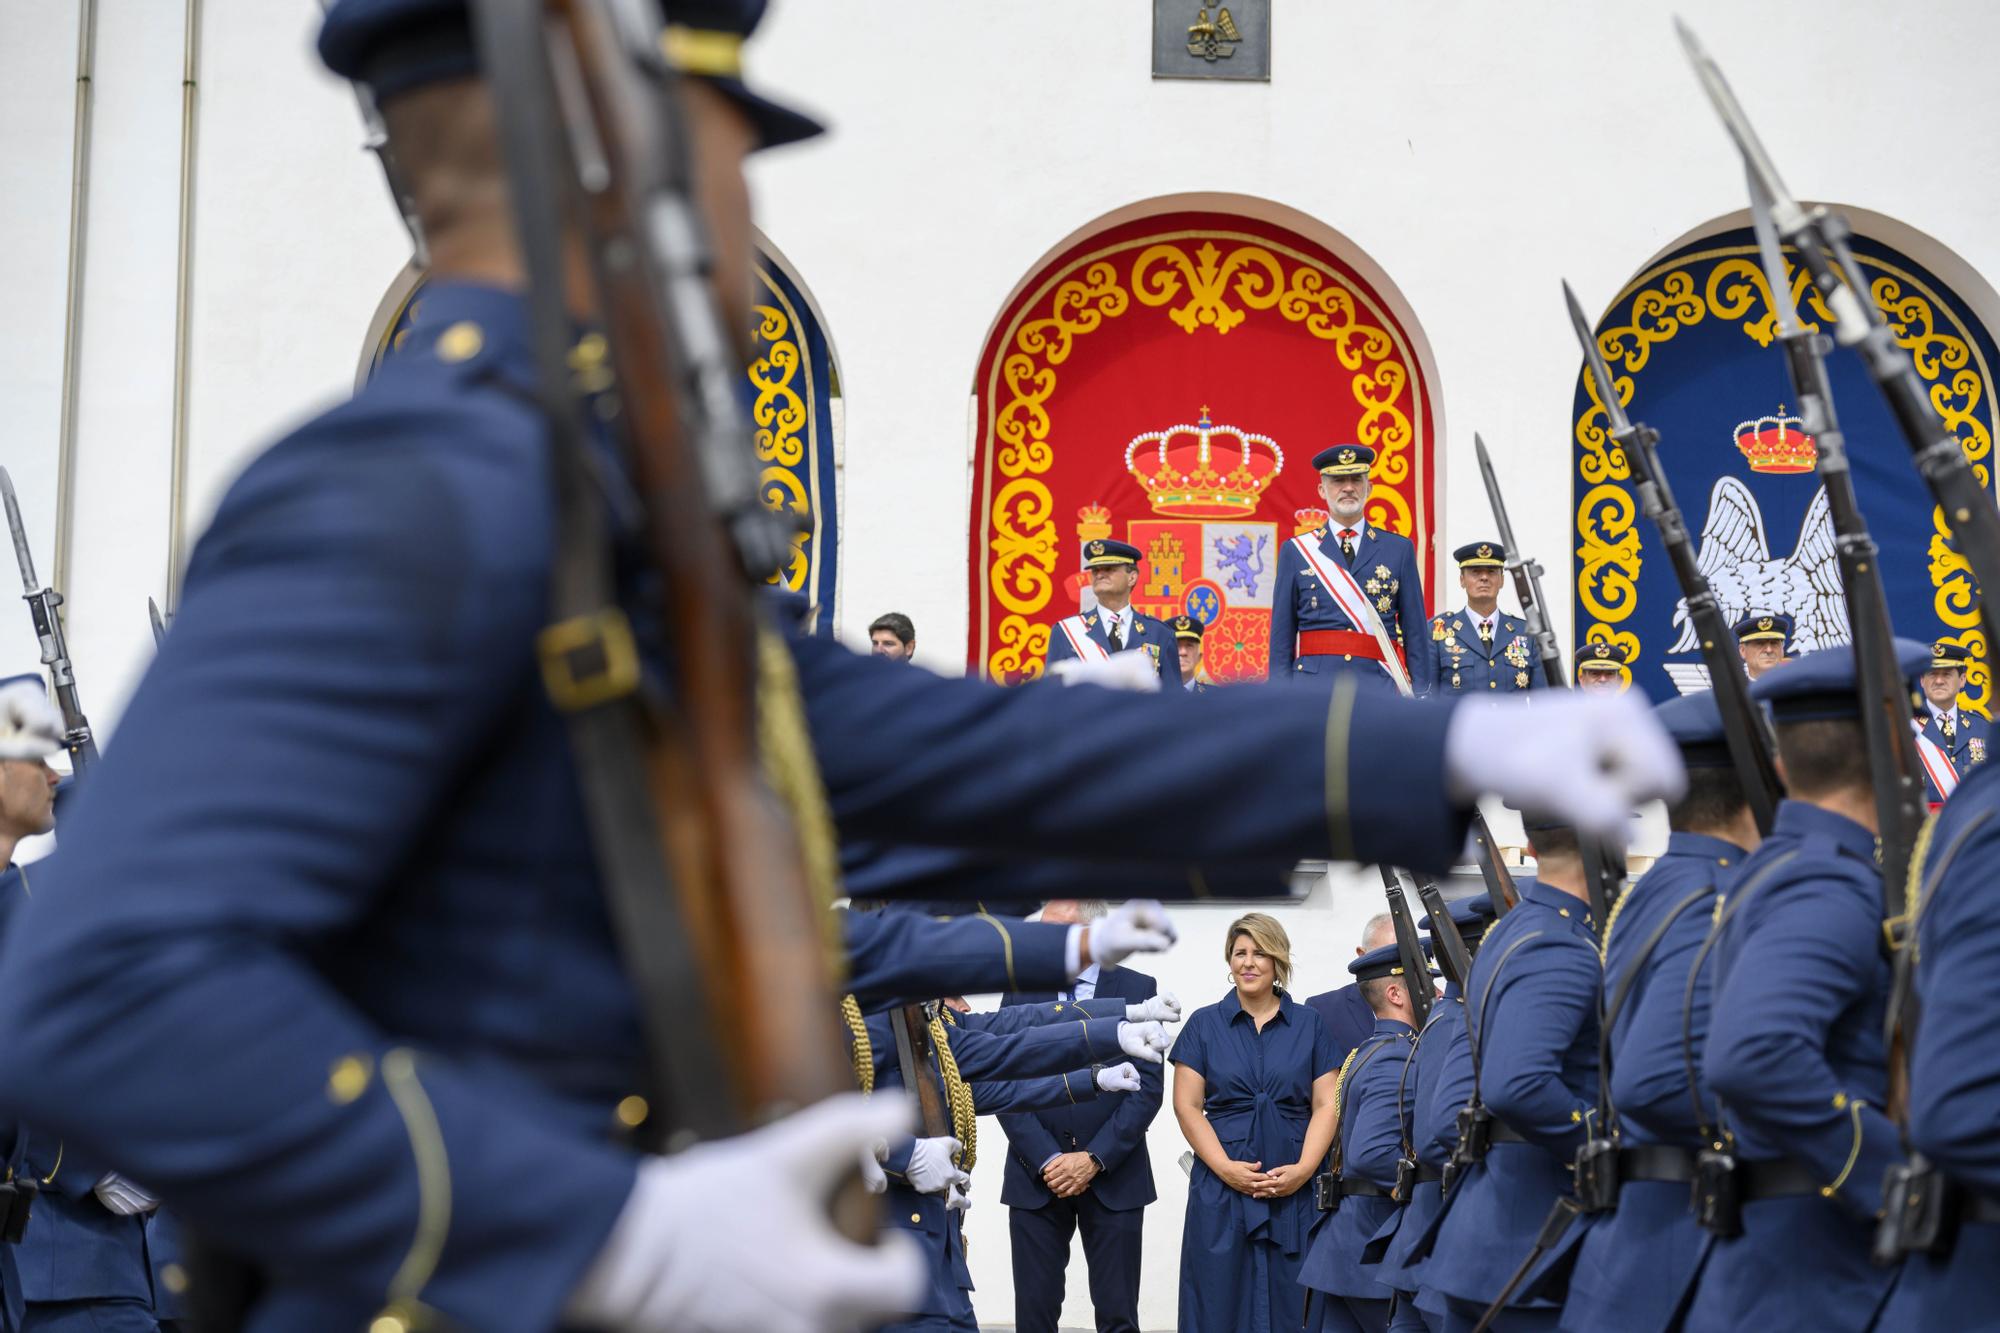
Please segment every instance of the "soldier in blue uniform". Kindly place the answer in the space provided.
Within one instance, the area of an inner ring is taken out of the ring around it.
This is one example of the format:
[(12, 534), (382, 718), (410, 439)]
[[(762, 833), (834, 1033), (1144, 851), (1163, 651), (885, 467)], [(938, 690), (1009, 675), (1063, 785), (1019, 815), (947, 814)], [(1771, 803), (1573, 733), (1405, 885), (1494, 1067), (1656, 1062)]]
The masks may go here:
[[(1460, 1146), (1467, 1163), (1448, 1194), (1423, 1281), (1446, 1298), (1444, 1328), (1452, 1333), (1472, 1328), (1530, 1254), (1556, 1200), (1571, 1193), (1569, 1161), (1590, 1132), (1596, 1093), (1601, 967), (1575, 831), (1530, 819), (1527, 833), (1537, 861), (1537, 879), (1520, 885), (1520, 904), (1487, 933), (1469, 980), (1466, 1015), (1474, 1077), (1472, 1106), (1484, 1116), (1490, 1147)], [(1491, 1327), (1504, 1330), (1555, 1329), (1561, 1304), (1560, 1266), (1581, 1236), (1573, 1226), (1540, 1261), (1541, 1276), (1521, 1284)]]
[(1930, 828), (1911, 888), (1922, 892), (1916, 914), (1915, 988), (1917, 1023), (1909, 1045), (1908, 1133), (1910, 1149), (1923, 1155), (1940, 1175), (1928, 1188), (1942, 1190), (1944, 1233), (1938, 1252), (1910, 1254), (1880, 1328), (1971, 1329), (1993, 1320), (1995, 1272), (2000, 1272), (2000, 1056), (2000, 1031), (1993, 1023), (2000, 1006), (2000, 913), (1994, 910), (1993, 888), (2000, 865), (2000, 766), (1981, 765), (1970, 772)]
[(1405, 1144), (1411, 1089), (1407, 1073), (1413, 1049), (1414, 1014), (1396, 943), (1360, 955), (1348, 965), (1376, 1017), (1370, 1037), (1344, 1057), (1336, 1089), (1337, 1126), (1332, 1161), (1321, 1216), (1299, 1278), (1307, 1293), (1305, 1330), (1359, 1330), (1382, 1333), (1388, 1326), (1392, 1293), (1363, 1253), (1368, 1243), (1397, 1210), (1392, 1197)]
[(1621, 646), (1603, 641), (1592, 641), (1579, 648), (1574, 668), (1574, 687), (1585, 692), (1621, 693), (1629, 686), (1626, 672), (1631, 660), (1629, 652)]
[[(1317, 1012), (1332, 1042), (1337, 1060), (1344, 1061), (1348, 1053), (1368, 1039), (1375, 1027), (1376, 1017), (1358, 982), (1351, 982), (1338, 988), (1307, 997), (1303, 1002)], [(1394, 927), (1390, 915), (1383, 911), (1365, 922), (1361, 945), (1354, 950), (1359, 957), (1394, 941)]]
[(1205, 627), (1201, 621), (1190, 616), (1182, 615), (1174, 618), (1171, 624), (1176, 643), (1181, 677), (1184, 688), (1191, 694), (1204, 694), (1212, 687), (1198, 676), (1202, 661)]
[(1344, 444), (1320, 451), (1313, 460), (1330, 520), (1321, 530), (1289, 540), (1281, 549), (1275, 575), (1269, 680), (1345, 673), (1373, 688), (1395, 689), (1370, 621), (1379, 622), (1400, 655), (1415, 694), (1427, 694), (1432, 687), (1433, 661), (1424, 638), (1428, 620), (1416, 550), (1408, 538), (1366, 523), (1365, 512), (1375, 451), (1365, 446)]
[(1497, 542), (1481, 541), (1464, 545), (1453, 551), (1468, 604), (1462, 611), (1438, 615), (1431, 623), (1432, 676), (1437, 694), (1509, 693), (1529, 690), (1545, 685), (1525, 620), (1502, 612), (1497, 604), (1504, 571), (1503, 553)]
[[(1921, 706), (1922, 734), (1935, 743), (1949, 761), (1959, 781), (1963, 781), (1974, 766), (1987, 760), (1992, 726), (1987, 719), (1960, 706), (1959, 697), (1966, 684), (1970, 655), (1966, 648), (1940, 639), (1932, 644), (1932, 658), (1920, 681), (1924, 701)], [(1926, 770), (1927, 797), (1934, 805), (1945, 800), (1936, 779)]]
[[(1422, 1277), (1425, 1259), (1416, 1252), (1432, 1230), (1443, 1203), (1443, 1181), (1457, 1137), (1457, 1113), (1470, 1097), (1472, 1088), (1471, 1060), (1465, 1025), (1463, 993), (1455, 982), (1447, 981), (1422, 1031), (1417, 1036), (1406, 1073), (1410, 1084), (1406, 1103), (1408, 1118), (1403, 1130), (1418, 1166), (1410, 1196), (1369, 1241), (1362, 1258), (1377, 1265), (1376, 1275), (1395, 1295), (1389, 1327), (1393, 1333), (1434, 1333), (1443, 1326), (1444, 1296), (1426, 1287)], [(1449, 903), (1449, 916), (1474, 958), (1494, 914), (1489, 896), (1482, 894)], [(1425, 915), (1418, 924), (1433, 940), (1432, 953), (1437, 952), (1431, 916)]]
[(1130, 602), (1138, 583), (1142, 553), (1135, 545), (1108, 539), (1095, 539), (1084, 544), (1084, 567), (1090, 574), (1096, 609), (1060, 620), (1050, 629), (1044, 670), (1068, 660), (1097, 661), (1116, 653), (1139, 652), (1148, 655), (1163, 689), (1173, 689), (1183, 682), (1175, 632), (1163, 621), (1139, 612)]
[(1575, 1262), (1561, 1324), (1566, 1333), (1593, 1333), (1607, 1329), (1660, 1333), (1674, 1322), (1708, 1250), (1712, 1234), (1697, 1225), (1689, 1206), (1696, 1154), (1714, 1143), (1717, 1111), (1699, 1072), (1709, 1016), (1709, 968), (1696, 970), (1716, 909), (1760, 837), (1730, 758), (1712, 693), (1704, 692), (1668, 700), (1655, 711), (1680, 748), (1689, 773), (1688, 793), (1669, 808), (1670, 838), (1664, 855), (1633, 884), (1614, 909), (1606, 941), (1609, 1074), (1608, 1117), (1615, 1107), (1619, 1187), (1614, 1211), (1594, 1215)]
[[(1061, 1310), (1072, 1236), (1081, 1235), (1095, 1320), (1102, 1333), (1137, 1333), (1144, 1211), (1157, 1197), (1146, 1142), (1147, 1131), (1162, 1106), (1161, 1066), (1140, 1062), (1138, 1090), (1044, 1112), (1009, 1114), (999, 1118), (1008, 1146), (1001, 1201), (1008, 1209), (1017, 1329), (1024, 1333), (1054, 1333)], [(1160, 994), (1154, 977), (1118, 965), (1087, 970), (1056, 995), (1009, 993), (996, 1017), (1003, 1018), (1039, 1007), (1089, 1016), (1136, 1014), (1178, 1022), (1181, 1006), (1173, 996)], [(1089, 916), (1100, 904), (1053, 901), (1044, 908), (1044, 921), (1055, 915)]]
[(1738, 619), (1732, 627), (1748, 679), (1754, 682), (1767, 671), (1781, 665), (1787, 660), (1794, 623), (1791, 617), (1782, 613), (1753, 611)]
[[(1751, 696), (1770, 706), (1788, 799), (1780, 803), (1772, 833), (1743, 865), (1715, 926), (1711, 1019), (1703, 1065), (1739, 1168), (1741, 1235), (1715, 1241), (1684, 1321), (1688, 1333), (1780, 1326), (1835, 1330), (1870, 1330), (1897, 1274), (1869, 1262), (1886, 1169), (1899, 1157), (1899, 1134), (1883, 1110), (1888, 1087), (1883, 1023), (1891, 973), (1882, 946), (1883, 885), (1875, 858), (1876, 812), (1851, 649), (1843, 646), (1811, 653), (1755, 682)], [(1912, 681), (1932, 658), (1927, 645), (1897, 640), (1898, 659)]]
[[(62, 862), (10, 931), (0, 975), (0, 1104), (156, 1190), (208, 1239), (266, 1272), (252, 1324), (285, 1329), (448, 1322), (498, 1333), (576, 1323), (642, 1330), (714, 1323), (784, 1329), (856, 1323), (905, 1306), (923, 1265), (909, 1245), (849, 1246), (827, 1224), (822, 1202), (836, 1175), (899, 1121), (893, 1101), (832, 1100), (750, 1135), (663, 1158), (635, 1153), (624, 1135), (648, 1070), (636, 1001), (618, 954), (566, 728), (540, 686), (535, 641), (548, 624), (555, 523), (530, 321), (464, 9), (450, 0), (338, 0), (321, 33), (329, 66), (372, 83), (429, 244), (432, 277), (404, 345), (359, 394), (256, 459), (230, 490), (192, 558), (177, 621), (79, 803)], [(1567, 801), (1583, 817), (1673, 788), (1679, 775), (1659, 736), (1588, 713), (1518, 720), (1394, 702), (1356, 709), (1353, 688), (1223, 691), (1202, 706), (1216, 737), (1180, 730), (1187, 703), (1086, 689), (1009, 691), (871, 660), (822, 639), (791, 643), (832, 814), (843, 835), (1019, 855), (1116, 859), (1138, 844), (1198, 863), (1325, 855), (1440, 869), (1462, 843), (1469, 804), (1485, 790), (1517, 805)], [(698, 75), (684, 89), (724, 302), (747, 329), (747, 225), (739, 215), (742, 152), (798, 124), (744, 90), (737, 61), (751, 6), (671, 4), (668, 51)], [(1178, 761), (1119, 784), (1095, 783), (1108, 744), (1176, 734)], [(1211, 819), (1216, 789), (1241, 798), (1230, 819)], [(1617, 771), (1594, 789), (1573, 782), (1609, 759)]]

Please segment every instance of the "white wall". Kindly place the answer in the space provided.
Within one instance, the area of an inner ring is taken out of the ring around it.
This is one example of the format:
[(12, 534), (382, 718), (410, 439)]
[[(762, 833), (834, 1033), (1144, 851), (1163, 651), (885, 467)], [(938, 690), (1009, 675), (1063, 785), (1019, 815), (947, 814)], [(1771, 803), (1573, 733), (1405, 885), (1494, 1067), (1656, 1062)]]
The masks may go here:
[[(1060, 239), (1097, 216), (1154, 196), (1218, 190), (1262, 197), (1315, 216), (1353, 240), (1397, 284), (1429, 340), (1452, 465), (1444, 473), (1443, 547), (1490, 533), (1490, 520), (1463, 446), (1477, 427), (1502, 464), (1522, 541), (1549, 566), (1549, 594), (1566, 622), (1570, 575), (1569, 405), (1578, 359), (1557, 298), (1562, 274), (1598, 309), (1640, 264), (1688, 230), (1742, 206), (1742, 176), (1679, 53), (1664, 6), (1450, 1), (1372, 6), (1279, 0), (1270, 85), (1155, 83), (1148, 76), (1149, 0), (1034, 6), (940, 2), (883, 8), (789, 0), (752, 49), (757, 77), (827, 114), (836, 133), (756, 163), (761, 225), (809, 284), (830, 323), (846, 390), (845, 633), (891, 603), (916, 618), (924, 661), (954, 671), (964, 659), (967, 394), (983, 339), (1007, 292)], [(346, 390), (374, 302), (408, 254), (344, 90), (312, 64), (312, 0), (206, 0), (200, 64), (188, 514), (195, 529), (259, 442)], [(71, 631), (88, 707), (107, 731), (149, 653), (143, 601), (165, 589), (183, 9), (175, 0), (101, 0), (78, 426)], [(2000, 144), (1987, 132), (2000, 8), (1974, 0), (1907, 6), (1864, 0), (1685, 0), (1680, 6), (1725, 64), (1795, 189), (1890, 214), (1952, 249), (1974, 270), (2000, 274)], [(52, 541), (77, 0), (0, 6), (0, 423), (0, 458), (20, 485), (45, 573)], [(1331, 984), (1375, 893), (1362, 881), (1326, 907), (1290, 911), (1308, 986)], [(1164, 1199), (1150, 1217), (1146, 1321), (1169, 1324), (1180, 1199), (1177, 1138), (1164, 1119), (1155, 1144)], [(997, 1177), (982, 1167), (972, 1253), (987, 1318), (1011, 1315)], [(1196, 1001), (1220, 991), (1214, 943), (1227, 912), (1196, 908), (1161, 976)], [(0, 612), (0, 672), (33, 664), (25, 614)]]

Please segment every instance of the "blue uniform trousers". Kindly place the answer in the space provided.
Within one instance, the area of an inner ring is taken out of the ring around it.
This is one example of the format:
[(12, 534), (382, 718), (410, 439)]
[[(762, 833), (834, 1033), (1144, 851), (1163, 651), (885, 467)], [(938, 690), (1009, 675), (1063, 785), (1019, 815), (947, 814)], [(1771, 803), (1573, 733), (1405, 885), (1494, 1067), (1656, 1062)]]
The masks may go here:
[[(1501, 1311), (1488, 1327), (1494, 1333), (1555, 1333), (1558, 1327), (1559, 1309), (1526, 1309), (1510, 1307)], [(1455, 1298), (1445, 1298), (1448, 1308), (1441, 1326), (1444, 1333), (1470, 1333), (1479, 1323), (1485, 1309), (1484, 1305)]]
[(1020, 1333), (1053, 1333), (1057, 1329), (1072, 1235), (1081, 1231), (1098, 1333), (1138, 1333), (1138, 1297), (1144, 1208), (1108, 1209), (1090, 1189), (1075, 1197), (1054, 1199), (1039, 1208), (1011, 1207), (1009, 1213), (1016, 1305), (1016, 1326)]

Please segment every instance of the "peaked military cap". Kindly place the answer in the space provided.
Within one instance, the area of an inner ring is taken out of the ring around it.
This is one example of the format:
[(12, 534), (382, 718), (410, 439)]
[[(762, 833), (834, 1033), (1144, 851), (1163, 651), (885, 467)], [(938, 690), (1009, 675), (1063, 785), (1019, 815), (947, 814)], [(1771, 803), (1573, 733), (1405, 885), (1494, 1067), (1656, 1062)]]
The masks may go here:
[(1403, 976), (1403, 970), (1398, 947), (1394, 942), (1366, 952), (1348, 963), (1348, 969), (1357, 981), (1364, 982), (1382, 978)]
[(1366, 475), (1371, 471), (1376, 455), (1371, 447), (1355, 444), (1341, 444), (1322, 450), (1313, 457), (1312, 464), (1320, 474), (1333, 476)]
[(1126, 543), (1108, 539), (1093, 539), (1084, 545), (1084, 568), (1093, 568), (1128, 564), (1137, 565), (1141, 559), (1141, 552), (1137, 547)]
[(1679, 748), (1687, 767), (1728, 767), (1732, 764), (1718, 707), (1712, 691), (1703, 691), (1667, 700), (1654, 709), (1656, 718)]
[[(379, 103), (426, 84), (476, 75), (479, 65), (468, 0), (335, 0), (325, 15), (317, 45), (322, 60), (333, 73), (368, 85)], [(686, 75), (702, 78), (737, 104), (756, 129), (762, 146), (773, 146), (815, 136), (824, 128), (807, 116), (757, 94), (743, 82), (742, 44), (762, 19), (766, 0), (660, 0), (658, 10), (663, 16), (661, 46), (667, 60)]]
[(1615, 644), (1604, 641), (1595, 641), (1584, 644), (1577, 653), (1576, 671), (1595, 670), (1616, 671), (1628, 665), (1630, 660), (1626, 650)]
[(1929, 670), (1968, 670), (1971, 656), (1969, 650), (1963, 646), (1940, 640), (1931, 645), (1932, 658)]
[[(1768, 672), (1751, 685), (1752, 697), (1768, 705), (1775, 720), (1782, 723), (1821, 720), (1857, 719), (1861, 714), (1853, 652), (1849, 645), (1839, 645), (1804, 654), (1782, 669)], [(1899, 669), (1907, 684), (1929, 669), (1933, 658), (1932, 645), (1898, 637), (1894, 642)]]
[[(1446, 903), (1448, 916), (1459, 929), (1462, 936), (1470, 931), (1481, 930), (1495, 918), (1490, 894), (1482, 893)], [(1429, 933), (1433, 928), (1433, 917), (1427, 914), (1417, 922), (1419, 930)]]
[(1205, 627), (1201, 621), (1186, 615), (1174, 617), (1171, 623), (1176, 638), (1193, 640), (1199, 642), (1204, 638)]
[(1497, 542), (1481, 541), (1462, 546), (1454, 550), (1453, 557), (1461, 569), (1476, 568), (1501, 568), (1504, 564), (1504, 552)]
[(1739, 642), (1750, 642), (1775, 639), (1781, 642), (1789, 642), (1794, 626), (1794, 621), (1790, 616), (1775, 612), (1751, 612), (1738, 620), (1732, 628)]

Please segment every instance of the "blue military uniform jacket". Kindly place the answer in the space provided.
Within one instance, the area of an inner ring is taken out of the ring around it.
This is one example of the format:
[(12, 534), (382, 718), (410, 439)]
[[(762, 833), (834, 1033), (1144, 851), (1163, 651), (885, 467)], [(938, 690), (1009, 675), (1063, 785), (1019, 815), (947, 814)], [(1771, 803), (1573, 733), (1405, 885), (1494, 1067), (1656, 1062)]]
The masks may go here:
[[(1963, 1190), (1992, 1201), (2000, 1196), (2000, 1034), (1993, 1021), (2000, 1008), (2000, 914), (1995, 911), (1993, 891), (2000, 864), (2000, 766), (1980, 766), (1961, 784), (1932, 827), (1920, 882), (1927, 887), (1917, 920), (1918, 945), (1915, 981), (1919, 1015), (1910, 1046), (1909, 1134), (1912, 1146)], [(1994, 1274), (2000, 1271), (2000, 1223), (1964, 1220), (1947, 1255), (1911, 1255), (1890, 1309), (1907, 1312), (1905, 1326), (1928, 1329), (1973, 1328), (1994, 1317)]]
[[(1709, 966), (1691, 975), (1713, 922), (1717, 897), (1732, 885), (1749, 853), (1720, 838), (1674, 831), (1663, 856), (1633, 884), (1614, 912), (1605, 964), (1606, 1003), (1618, 1005), (1610, 1035), (1610, 1084), (1621, 1146), (1668, 1143), (1693, 1151), (1709, 1146), (1718, 1117), (1700, 1070), (1709, 1021)], [(1622, 1183), (1616, 1210), (1584, 1219), (1591, 1224), (1573, 1267), (1562, 1326), (1577, 1333), (1614, 1328), (1639, 1333), (1660, 1333), (1669, 1326), (1708, 1252), (1713, 1235), (1695, 1223), (1686, 1183), (1629, 1180)], [(1650, 955), (1639, 956), (1657, 933)]]
[[(551, 1328), (621, 1212), (637, 1167), (613, 1113), (646, 1078), (638, 1015), (611, 930), (565, 730), (539, 683), (534, 644), (547, 623), (553, 513), (525, 302), (501, 290), (442, 280), (426, 288), (405, 343), (357, 396), (268, 450), (235, 481), (193, 554), (180, 614), (70, 818), (63, 862), (9, 931), (0, 977), (0, 1112), (23, 1115), (164, 1195), (205, 1236), (278, 1272), (252, 1319), (255, 1330), (360, 1326), (391, 1307), (497, 1333)], [(1465, 832), (1442, 775), (1448, 711), (1307, 690), (1226, 690), (1200, 703), (1095, 690), (1010, 691), (867, 659), (824, 639), (792, 644), (831, 807), (842, 834), (1104, 860), (1106, 817), (1119, 819), (1122, 845), (1172, 844), (1192, 861), (1251, 861), (1315, 854), (1441, 870)], [(1179, 734), (1182, 761), (1103, 785), (1105, 738)], [(1245, 798), (1232, 819), (1208, 820), (1217, 789)], [(1208, 725), (1179, 733), (1177, 708), (1200, 710)]]
[(1376, 1018), (1360, 991), (1359, 984), (1351, 984), (1306, 998), (1304, 1003), (1318, 1014), (1335, 1050), (1337, 1059), (1344, 1061), (1349, 1053), (1368, 1039), (1375, 1028)]
[[(1182, 685), (1176, 640), (1172, 628), (1160, 619), (1142, 613), (1133, 608), (1131, 632), (1118, 651), (1125, 652), (1144, 652), (1152, 659), (1163, 689), (1171, 689)], [(1077, 658), (1078, 653), (1060, 627), (1051, 625), (1044, 666)], [(1107, 652), (1111, 652), (1103, 614), (1093, 611), (1081, 614), (1087, 636)]]
[(839, 912), (847, 954), (850, 992), (864, 1014), (902, 1002), (930, 1000), (944, 993), (978, 993), (1023, 984), (1059, 984), (1064, 982), (1068, 925), (1030, 922), (983, 913), (941, 920), (910, 911), (875, 912)]
[[(1395, 1186), (1398, 1162), (1402, 1158), (1411, 1090), (1406, 1074), (1413, 1049), (1414, 1029), (1399, 1020), (1378, 1018), (1369, 1039), (1350, 1053), (1341, 1079), (1336, 1151), (1341, 1179), (1365, 1181), (1387, 1191)], [(1376, 1265), (1367, 1261), (1363, 1250), (1398, 1208), (1389, 1197), (1357, 1196), (1340, 1198), (1338, 1210), (1321, 1216), (1299, 1278), (1305, 1287), (1335, 1296), (1388, 1300), (1393, 1292), (1379, 1280)]]
[[(1427, 649), (1428, 616), (1415, 548), (1408, 538), (1370, 524), (1362, 531), (1350, 572), (1374, 605), (1392, 642), (1401, 642), (1414, 692), (1422, 696), (1432, 688), (1434, 661)], [(1351, 622), (1289, 540), (1281, 548), (1275, 576), (1269, 678), (1278, 682), (1297, 675), (1324, 676), (1356, 665), (1334, 657), (1300, 657), (1297, 653), (1297, 633), (1309, 630), (1367, 631)], [(1344, 564), (1333, 528), (1327, 527), (1310, 536), (1335, 564)], [(1363, 669), (1355, 674), (1375, 687), (1394, 688), (1385, 671), (1363, 659), (1355, 659)]]
[[(1411, 1141), (1420, 1165), (1441, 1175), (1458, 1140), (1457, 1114), (1471, 1097), (1473, 1081), (1462, 994), (1448, 982), (1422, 1031), (1418, 1035), (1409, 1071), (1408, 1103)], [(1388, 1289), (1416, 1295), (1419, 1308), (1441, 1315), (1444, 1305), (1435, 1292), (1426, 1292), (1422, 1274), (1443, 1202), (1442, 1181), (1435, 1178), (1417, 1184), (1406, 1207), (1387, 1219), (1362, 1254), (1365, 1261), (1376, 1264), (1376, 1276)]]
[[(1992, 723), (1967, 709), (1954, 705), (1952, 737), (1945, 737), (1938, 715), (1925, 703), (1925, 722), (1922, 733), (1945, 752), (1962, 783), (1968, 777), (1973, 767), (1986, 761), (1991, 743)], [(1945, 800), (1944, 796), (1926, 774), (1926, 785), (1929, 802), (1935, 804)]]
[[(1527, 1142), (1495, 1142), (1482, 1161), (1468, 1166), (1447, 1197), (1423, 1283), (1448, 1296), (1482, 1305), (1496, 1297), (1532, 1245), (1557, 1197), (1570, 1192), (1569, 1160), (1588, 1134), (1596, 1093), (1601, 965), (1587, 907), (1582, 902), (1537, 880), (1521, 884), (1519, 905), (1487, 931), (1473, 964), (1466, 1009), (1478, 1093), (1493, 1115)], [(1553, 1282), (1524, 1283), (1511, 1304), (1541, 1308), (1560, 1302)], [(1540, 1272), (1556, 1272), (1581, 1238), (1574, 1226), (1543, 1262)]]
[(1704, 1067), (1741, 1162), (1760, 1163), (1789, 1159), (1805, 1166), (1817, 1188), (1808, 1193), (1744, 1203), (1742, 1236), (1714, 1245), (1687, 1317), (1688, 1333), (1754, 1327), (1869, 1328), (1896, 1275), (1870, 1263), (1869, 1253), (1885, 1170), (1900, 1154), (1899, 1134), (1882, 1110), (1887, 1088), (1883, 1029), (1890, 972), (1881, 947), (1882, 888), (1872, 833), (1851, 819), (1788, 799), (1779, 808), (1772, 833), (1746, 862), (1723, 910), (1713, 964), (1713, 1005)]
[(1477, 618), (1468, 608), (1433, 618), (1428, 633), (1435, 693), (1475, 695), (1510, 694), (1545, 686), (1540, 663), (1524, 620), (1496, 610), (1492, 643), (1488, 646), (1480, 637)]
[[(1046, 1111), (1002, 1116), (999, 1122), (1009, 1145), (1000, 1201), (1008, 1207), (1040, 1208), (1054, 1199), (1041, 1177), (1041, 1167), (1050, 1157), (1064, 1152), (1087, 1151), (1104, 1164), (1088, 1189), (1105, 1208), (1117, 1211), (1143, 1207), (1157, 1198), (1145, 1139), (1163, 1103), (1163, 1067), (1146, 1062), (1135, 1062), (1142, 1083), (1139, 1092), (1102, 1095), (1086, 1104)], [(1123, 967), (1101, 969), (1095, 994), (1090, 1000), (1052, 1001), (1046, 995), (1008, 995), (1000, 1014), (1048, 1003), (1089, 1014), (1122, 1018), (1127, 1004), (1146, 1000), (1157, 993), (1157, 983), (1152, 976)]]

